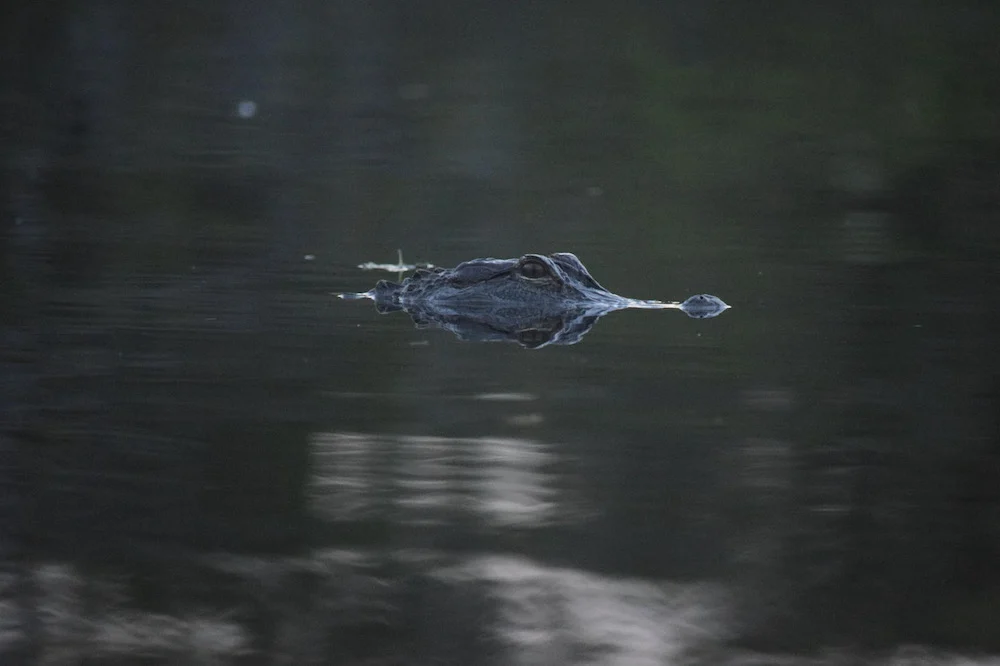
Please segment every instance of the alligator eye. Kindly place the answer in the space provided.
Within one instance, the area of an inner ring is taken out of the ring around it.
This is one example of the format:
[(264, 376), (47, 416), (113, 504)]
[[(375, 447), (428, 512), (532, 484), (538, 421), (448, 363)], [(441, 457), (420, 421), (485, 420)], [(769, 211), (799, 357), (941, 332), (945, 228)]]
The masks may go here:
[(527, 259), (520, 264), (518, 268), (521, 275), (526, 278), (533, 279), (545, 278), (549, 273), (548, 267), (543, 263), (535, 259)]

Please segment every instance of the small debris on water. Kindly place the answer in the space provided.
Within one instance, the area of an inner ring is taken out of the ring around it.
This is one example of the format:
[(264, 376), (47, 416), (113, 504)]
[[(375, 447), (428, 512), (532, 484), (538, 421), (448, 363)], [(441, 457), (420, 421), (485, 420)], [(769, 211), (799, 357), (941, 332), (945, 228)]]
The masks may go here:
[(251, 100), (241, 100), (237, 105), (237, 114), (240, 118), (247, 119), (254, 117), (257, 111), (257, 104)]
[(307, 254), (302, 257), (306, 261), (312, 261), (316, 259), (315, 255), (311, 254)]
[(397, 250), (397, 256), (398, 260), (396, 264), (381, 263), (373, 262), (365, 262), (357, 266), (363, 270), (380, 270), (402, 274), (402, 273), (419, 269), (430, 269), (435, 267), (433, 264), (424, 262), (412, 264), (404, 264), (401, 250)]

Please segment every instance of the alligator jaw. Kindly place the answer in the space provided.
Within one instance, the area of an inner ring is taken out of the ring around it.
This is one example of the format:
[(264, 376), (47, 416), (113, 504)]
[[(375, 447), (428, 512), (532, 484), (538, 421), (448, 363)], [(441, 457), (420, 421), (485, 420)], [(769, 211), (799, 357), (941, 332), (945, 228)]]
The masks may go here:
[(699, 319), (715, 317), (731, 307), (719, 298), (709, 294), (699, 294), (690, 297), (682, 302), (665, 302), (653, 300), (625, 299), (627, 303), (625, 307), (635, 309), (673, 309), (680, 310), (690, 317)]

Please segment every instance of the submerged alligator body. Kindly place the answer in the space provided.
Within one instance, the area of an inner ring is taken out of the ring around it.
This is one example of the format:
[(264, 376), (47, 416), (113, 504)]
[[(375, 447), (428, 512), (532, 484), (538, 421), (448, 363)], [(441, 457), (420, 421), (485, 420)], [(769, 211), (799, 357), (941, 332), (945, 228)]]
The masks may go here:
[(479, 341), (512, 340), (524, 346), (535, 348), (553, 344), (576, 344), (600, 317), (613, 311), (628, 308), (655, 309), (677, 309), (694, 318), (713, 318), (730, 307), (720, 299), (707, 294), (693, 296), (680, 303), (630, 299), (613, 294), (595, 280), (575, 255), (567, 252), (548, 255), (528, 254), (516, 259), (477, 259), (465, 262), (451, 269), (419, 269), (410, 277), (397, 284), (382, 279), (368, 292), (338, 295), (343, 299), (372, 299), (380, 313), (405, 310), (419, 327), (433, 326), (450, 330), (462, 339)]

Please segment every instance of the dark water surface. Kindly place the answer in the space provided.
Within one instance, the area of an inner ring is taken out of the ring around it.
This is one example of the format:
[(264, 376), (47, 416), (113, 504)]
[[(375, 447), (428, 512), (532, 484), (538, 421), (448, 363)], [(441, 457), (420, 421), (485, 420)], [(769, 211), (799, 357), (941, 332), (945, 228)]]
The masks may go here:
[[(829, 10), (789, 2), (751, 13), (709, 3), (419, 3), (15, 3), (3, 10), (0, 298), (0, 660), (4, 664), (995, 664), (1000, 652), (1000, 149), (1000, 15), (989, 2), (848, 4)], [(676, 300), (707, 291), (734, 306), (717, 319), (693, 320), (676, 311), (620, 311), (602, 318), (579, 344), (531, 350), (509, 343), (471, 343), (330, 294), (365, 291), (388, 274), (359, 270), (362, 261), (394, 262), (400, 247), (406, 260), (448, 266), (476, 257), (573, 251), (605, 287), (627, 297)]]

